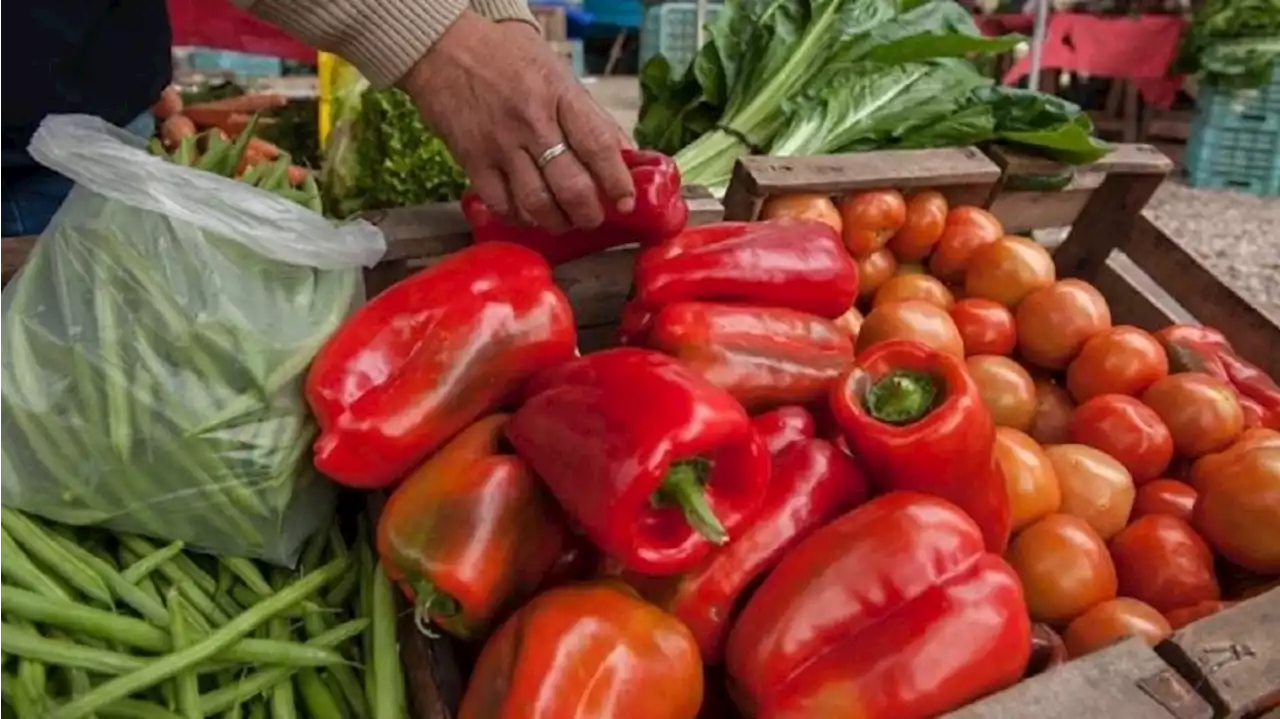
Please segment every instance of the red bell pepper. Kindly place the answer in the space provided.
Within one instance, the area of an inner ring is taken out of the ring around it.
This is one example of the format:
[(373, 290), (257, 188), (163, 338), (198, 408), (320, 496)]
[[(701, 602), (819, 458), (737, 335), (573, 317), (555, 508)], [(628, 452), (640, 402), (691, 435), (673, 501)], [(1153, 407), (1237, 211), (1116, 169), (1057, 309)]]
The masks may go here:
[(391, 484), (462, 429), (497, 406), (534, 372), (573, 357), (577, 349), (574, 322), (566, 296), (553, 284), (548, 264), (533, 251), (508, 243), (491, 243), (462, 250), (388, 288), (357, 311), (327, 342), (312, 364), (305, 385), (305, 395), (322, 431), (315, 444), (314, 463), (321, 472), (347, 486), (379, 489)]
[(769, 458), (744, 409), (727, 393), (709, 384), (674, 359), (640, 348), (617, 348), (584, 356), (548, 370), (531, 380), (525, 404), (514, 414), (506, 433), (519, 454), (546, 483), (570, 516), (597, 545), (632, 571), (657, 575), (684, 572), (747, 525), (761, 507), (769, 476)]
[(871, 501), (810, 535), (791, 551), (764, 581), (736, 620), (727, 644), (727, 666), (740, 702), (757, 719), (803, 719), (838, 716), (865, 719), (921, 719), (937, 716), (1019, 681), (1027, 664), (1031, 648), (1030, 624), (1018, 575), (999, 555), (985, 551), (982, 532), (960, 509), (939, 498), (913, 492), (894, 492)]
[(848, 311), (858, 292), (858, 269), (835, 230), (823, 222), (790, 219), (761, 222), (723, 222), (691, 228), (656, 247), (641, 252), (635, 266), (635, 301), (641, 306), (656, 308), (677, 302), (705, 301), (787, 308), (834, 320)]
[(763, 441), (770, 455), (775, 457), (784, 449), (792, 445), (817, 436), (817, 421), (809, 410), (799, 406), (785, 406), (756, 416), (752, 420), (752, 425)]
[(763, 509), (752, 524), (731, 543), (715, 551), (696, 568), (669, 582), (637, 580), (641, 593), (683, 621), (697, 639), (705, 663), (719, 663), (723, 657), (723, 647), (737, 603), (752, 582), (772, 569), (792, 547), (816, 530), (866, 500), (868, 492), (866, 481), (855, 461), (828, 441), (814, 438), (811, 416), (806, 435), (781, 447), (773, 456), (771, 477)]
[(515, 456), (502, 453), (502, 441), (509, 415), (495, 414), (472, 424), (419, 467), (392, 494), (378, 519), (377, 550), (388, 576), (406, 589), (413, 602), (419, 627), (431, 622), (454, 635), (467, 639), (485, 628), (499, 613), (526, 600), (540, 584), (568, 545), (567, 529), (558, 508), (526, 465)]
[(647, 346), (675, 356), (711, 383), (728, 391), (751, 411), (789, 404), (806, 404), (822, 400), (838, 377), (854, 363), (854, 348), (848, 337), (829, 320), (790, 309), (712, 304), (699, 302), (683, 302), (663, 307), (656, 316), (647, 338)]
[(994, 422), (962, 360), (917, 342), (899, 340), (880, 343), (863, 352), (850, 372), (837, 382), (831, 395), (833, 413), (858, 461), (881, 490), (909, 490), (938, 495), (956, 504), (977, 522), (986, 538), (988, 551), (1003, 553), (1011, 531), (1011, 510), (1004, 479), (993, 454)]
[(1259, 368), (1240, 357), (1223, 334), (1214, 328), (1194, 325), (1171, 325), (1157, 332), (1156, 336), (1162, 343), (1169, 358), (1170, 368), (1173, 372), (1199, 372), (1211, 375), (1231, 385), (1236, 391), (1246, 415), (1246, 425), (1250, 427), (1260, 426), (1280, 430), (1280, 386)]
[(491, 212), (478, 195), (471, 191), (465, 192), (461, 203), (464, 216), (472, 228), (474, 242), (507, 241), (525, 246), (542, 254), (553, 266), (614, 247), (638, 242), (643, 246), (651, 246), (684, 231), (689, 215), (688, 205), (682, 195), (679, 170), (672, 159), (658, 152), (623, 149), (623, 160), (628, 167), (636, 191), (635, 206), (631, 212), (623, 214), (610, 203), (605, 203), (606, 213), (604, 223), (593, 229), (576, 229), (560, 234), (554, 234), (541, 228), (512, 225)]
[(620, 317), (618, 339), (619, 344), (625, 346), (643, 346), (646, 341), (656, 313), (653, 309), (642, 306), (630, 299), (622, 307)]

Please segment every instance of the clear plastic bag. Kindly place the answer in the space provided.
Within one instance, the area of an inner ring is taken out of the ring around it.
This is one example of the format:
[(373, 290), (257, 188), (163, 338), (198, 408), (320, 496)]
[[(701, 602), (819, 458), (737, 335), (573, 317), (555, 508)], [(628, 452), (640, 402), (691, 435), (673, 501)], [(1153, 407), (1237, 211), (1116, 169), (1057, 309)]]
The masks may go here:
[(241, 183), (151, 157), (136, 139), (94, 117), (57, 116), (46, 119), (31, 142), (31, 156), (78, 183), (22, 268), (2, 293), (3, 470), (0, 474), (3, 504), (71, 524), (93, 524), (187, 543), (192, 547), (292, 564), (304, 539), (331, 515), (335, 491), (312, 467), (309, 448), (317, 431), (302, 395), (302, 381), (313, 355), (364, 295), (359, 266), (374, 264), (386, 249), (382, 233), (366, 222), (336, 225), (299, 205)]

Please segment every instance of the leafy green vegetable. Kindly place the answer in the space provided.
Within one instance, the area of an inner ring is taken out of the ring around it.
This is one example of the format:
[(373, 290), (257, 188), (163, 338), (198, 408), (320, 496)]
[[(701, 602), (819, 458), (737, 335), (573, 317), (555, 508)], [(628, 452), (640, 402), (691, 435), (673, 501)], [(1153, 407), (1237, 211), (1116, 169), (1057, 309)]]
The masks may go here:
[(323, 174), (328, 207), (339, 217), (366, 210), (405, 206), (458, 199), (468, 183), (465, 174), (454, 160), (443, 141), (424, 125), (416, 108), (406, 94), (396, 89), (372, 90), (362, 83), (357, 89), (335, 98), (335, 123), (328, 142)]
[(1175, 72), (1199, 75), (1207, 85), (1233, 90), (1259, 88), (1271, 82), (1274, 65), (1280, 61), (1280, 0), (1208, 0), (1195, 15), (1191, 25), (1183, 37), (1179, 55), (1172, 68)]
[(1022, 40), (1021, 36), (983, 37), (966, 9), (950, 0), (730, 0), (708, 28), (709, 40), (683, 77), (673, 77), (669, 65), (659, 56), (644, 66), (641, 79), (644, 99), (635, 138), (644, 146), (673, 154), (687, 182), (723, 188), (738, 157), (754, 151), (780, 155), (814, 154), (882, 148), (948, 146), (1000, 139), (1016, 142), (1069, 162), (1086, 162), (1104, 155), (1107, 146), (1089, 136), (1092, 126), (1078, 107), (1051, 96), (997, 87), (970, 62), (971, 58), (1008, 51)]

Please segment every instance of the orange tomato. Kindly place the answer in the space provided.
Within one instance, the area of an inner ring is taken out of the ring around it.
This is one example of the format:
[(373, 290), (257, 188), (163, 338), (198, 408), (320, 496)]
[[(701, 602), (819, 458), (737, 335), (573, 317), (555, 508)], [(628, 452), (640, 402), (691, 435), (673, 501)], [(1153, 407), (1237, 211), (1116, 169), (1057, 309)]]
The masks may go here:
[(850, 338), (852, 343), (856, 346), (857, 341), (864, 318), (863, 314), (855, 307), (851, 308), (833, 322)]
[(1065, 369), (1087, 341), (1111, 327), (1111, 315), (1105, 299), (1092, 285), (1076, 279), (1065, 279), (1028, 294), (1018, 306), (1015, 313), (1019, 352), (1030, 363), (1052, 370)]
[(1019, 430), (1008, 427), (997, 427), (993, 452), (1005, 478), (1006, 490), (1010, 500), (1013, 532), (1016, 532), (1047, 515), (1058, 512), (1061, 502), (1061, 491), (1051, 463), (1041, 447), (1034, 439)]
[(768, 197), (761, 209), (761, 219), (791, 218), (815, 220), (827, 224), (840, 233), (843, 228), (841, 214), (829, 196), (819, 193), (795, 193)]
[(885, 304), (910, 300), (919, 300), (933, 304), (945, 310), (950, 310), (954, 302), (951, 292), (937, 279), (925, 274), (896, 274), (881, 285), (874, 295), (873, 308)]
[(1138, 485), (1163, 475), (1173, 459), (1174, 448), (1172, 435), (1159, 416), (1151, 409), (1135, 398), (1118, 394), (1098, 395), (1078, 406), (1072, 416), (1069, 426), (1071, 441), (1093, 447), (1106, 453), (1123, 464)]
[(1205, 374), (1190, 372), (1170, 375), (1152, 384), (1142, 395), (1142, 402), (1154, 410), (1171, 432), (1175, 449), (1179, 454), (1192, 459), (1224, 449), (1240, 436), (1244, 429), (1244, 415), (1234, 389), (1222, 381)]
[(1075, 658), (1101, 649), (1130, 637), (1139, 637), (1150, 646), (1154, 646), (1171, 635), (1173, 630), (1164, 616), (1150, 605), (1132, 598), (1120, 597), (1099, 604), (1075, 619), (1069, 624), (1063, 635), (1069, 656)]
[(860, 330), (856, 350), (860, 353), (875, 344), (891, 339), (904, 339), (917, 341), (939, 350), (963, 358), (963, 344), (953, 322), (945, 311), (929, 303), (916, 300), (881, 305), (872, 310), (865, 319)]
[(1004, 235), (1004, 230), (999, 220), (989, 212), (978, 207), (963, 206), (952, 208), (947, 214), (946, 224), (929, 260), (930, 273), (947, 283), (959, 283), (963, 281), (970, 258), (978, 248), (994, 242)]
[(1185, 483), (1174, 479), (1160, 478), (1146, 483), (1138, 487), (1131, 519), (1158, 514), (1168, 515), (1190, 522), (1197, 497), (1196, 489)]
[(966, 296), (990, 299), (1011, 308), (1015, 307), (1027, 295), (1036, 290), (1047, 287), (1055, 281), (1056, 273), (1052, 257), (1046, 249), (1031, 239), (1019, 236), (1006, 236), (979, 248), (970, 257), (965, 274), (964, 283)]
[(1220, 471), (1221, 467), (1233, 461), (1236, 455), (1248, 449), (1259, 447), (1271, 447), (1280, 448), (1280, 431), (1260, 427), (1247, 429), (1228, 447), (1222, 451), (1208, 454), (1199, 458), (1192, 464), (1188, 476), (1189, 482), (1194, 486), (1198, 487), (1203, 476)]
[(900, 191), (889, 189), (864, 191), (847, 196), (840, 201), (839, 209), (843, 224), (843, 240), (854, 257), (863, 258), (883, 248), (890, 238), (903, 227), (907, 219), (907, 204)]
[(1162, 346), (1151, 334), (1132, 326), (1117, 326), (1098, 334), (1086, 341), (1079, 353), (1067, 368), (1067, 387), (1078, 403), (1102, 394), (1139, 395), (1155, 382), (1168, 374), (1169, 368), (1168, 359)]
[(988, 408), (996, 425), (1026, 431), (1030, 426), (1036, 411), (1036, 392), (1034, 380), (1024, 368), (1012, 359), (997, 355), (976, 355), (965, 359), (968, 372), (977, 385), (980, 395)]
[(896, 273), (896, 260), (891, 252), (887, 250), (881, 250), (872, 253), (866, 257), (856, 260), (859, 272), (859, 300), (863, 300), (873, 297), (877, 290)]
[(1168, 515), (1156, 514), (1139, 518), (1116, 535), (1109, 544), (1118, 579), (1119, 594), (1146, 602), (1161, 612), (1165, 612), (1202, 601), (1220, 599), (1221, 591), (1215, 574), (1213, 555), (1204, 541), (1186, 521)]
[(928, 256), (941, 236), (946, 222), (948, 211), (948, 202), (942, 194), (933, 190), (925, 190), (913, 194), (907, 199), (905, 224), (894, 235), (889, 241), (888, 246), (900, 262), (918, 262)]
[(966, 355), (988, 354), (1001, 355), (1010, 355), (1016, 344), (1016, 333), (1013, 314), (1001, 304), (983, 298), (968, 298), (957, 301), (951, 309), (951, 315), (961, 335), (965, 348)]
[(1115, 598), (1117, 591), (1117, 580), (1113, 563), (1104, 543), (1088, 523), (1078, 518), (1062, 514), (1051, 514), (1028, 526), (1013, 539), (1006, 557), (1022, 581), (1030, 615), (1034, 620), (1052, 623), (1065, 623), (1083, 614), (1097, 604)]
[(1199, 495), (1193, 514), (1193, 524), (1213, 548), (1233, 563), (1253, 572), (1268, 575), (1280, 574), (1280, 447), (1253, 447), (1236, 453), (1231, 459), (1208, 471), (1200, 478)]
[(1199, 602), (1191, 606), (1182, 607), (1166, 612), (1165, 616), (1172, 629), (1176, 631), (1191, 623), (1212, 615), (1235, 605), (1236, 601), (1210, 600)]
[(1069, 423), (1075, 407), (1068, 392), (1048, 379), (1038, 377), (1035, 381), (1036, 393), (1036, 409), (1028, 434), (1044, 446), (1069, 442)]
[(1045, 449), (1058, 479), (1062, 494), (1061, 512), (1087, 521), (1103, 540), (1108, 540), (1122, 530), (1128, 521), (1135, 498), (1135, 486), (1127, 470), (1114, 458), (1094, 448), (1079, 444), (1053, 445)]

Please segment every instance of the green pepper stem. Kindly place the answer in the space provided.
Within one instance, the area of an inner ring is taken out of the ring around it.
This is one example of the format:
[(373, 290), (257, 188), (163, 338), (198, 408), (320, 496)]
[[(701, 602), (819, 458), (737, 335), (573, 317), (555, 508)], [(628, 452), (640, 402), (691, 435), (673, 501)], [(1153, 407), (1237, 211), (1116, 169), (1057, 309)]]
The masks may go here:
[(431, 616), (435, 615), (446, 621), (457, 616), (459, 609), (457, 601), (447, 593), (442, 591), (428, 579), (419, 577), (409, 583), (414, 595), (414, 622), (419, 631), (430, 638), (437, 638), (439, 635), (431, 625)]
[(900, 370), (889, 373), (877, 381), (866, 391), (865, 402), (867, 411), (873, 418), (889, 424), (902, 425), (914, 423), (928, 414), (934, 407), (938, 394), (938, 384), (934, 377), (926, 373), (907, 370)]
[(704, 485), (706, 475), (710, 469), (710, 462), (700, 458), (673, 463), (654, 496), (655, 504), (679, 507), (691, 527), (714, 544), (723, 545), (730, 539), (725, 529), (707, 502)]

